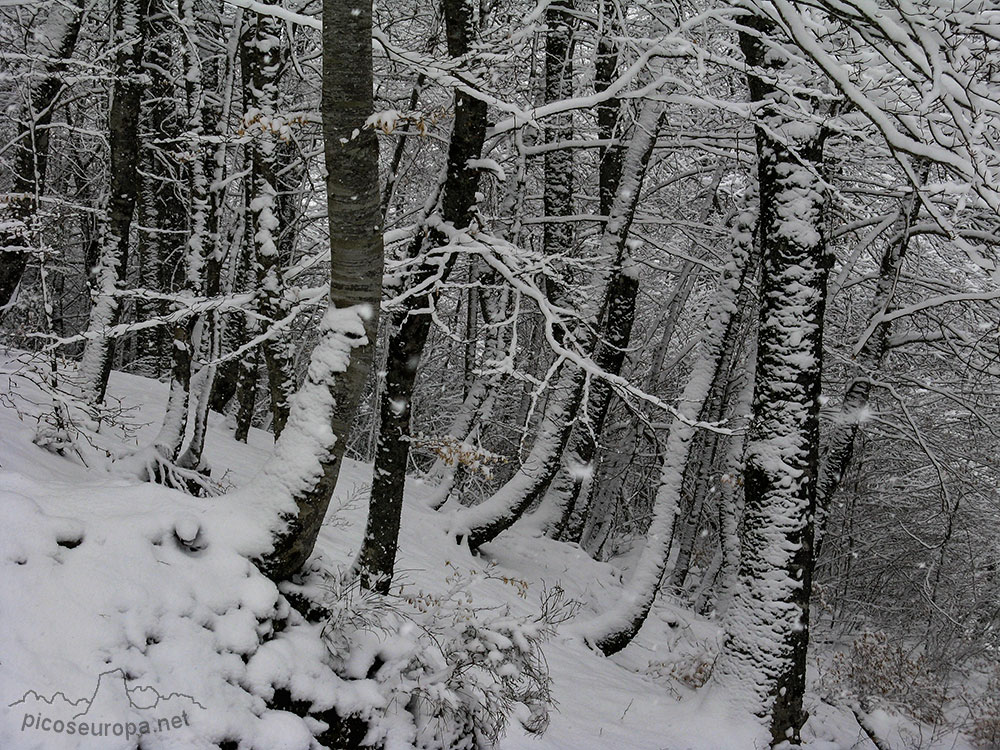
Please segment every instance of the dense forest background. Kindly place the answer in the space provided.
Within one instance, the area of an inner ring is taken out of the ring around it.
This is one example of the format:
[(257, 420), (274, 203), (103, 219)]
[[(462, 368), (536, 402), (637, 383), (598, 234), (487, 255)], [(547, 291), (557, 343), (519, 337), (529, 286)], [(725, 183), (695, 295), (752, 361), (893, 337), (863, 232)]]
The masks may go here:
[[(237, 489), (204, 459), (209, 413), (223, 413), (237, 441), (255, 427), (274, 434), (276, 452), (260, 478), (276, 501), (271, 544), (253, 559), (276, 582), (300, 574), (331, 505), (344, 455), (371, 465), (367, 528), (354, 565), (341, 573), (373, 596), (392, 596), (405, 486), (429, 486), (442, 537), (484, 553), (514, 525), (572, 545), (623, 571), (618, 605), (572, 625), (585, 644), (610, 656), (629, 646), (658, 596), (721, 624), (725, 642), (704, 671), (779, 742), (800, 738), (809, 646), (841, 649), (824, 688), (863, 715), (884, 700), (933, 725), (946, 722), (946, 706), (965, 701), (969, 730), (988, 748), (1000, 741), (1000, 715), (986, 697), (998, 683), (1000, 422), (1000, 6), (987, 0), (635, 3), (601, 0), (508, 1), (214, 0), (21, 0), (0, 6), (0, 191), (0, 302), (4, 345), (22, 355), (4, 402), (24, 409), (17, 381), (45, 395), (34, 441), (74, 461), (211, 500)], [(152, 443), (128, 442), (130, 413), (107, 387), (112, 369), (170, 382), (165, 416)], [(122, 435), (116, 450), (98, 436)]]

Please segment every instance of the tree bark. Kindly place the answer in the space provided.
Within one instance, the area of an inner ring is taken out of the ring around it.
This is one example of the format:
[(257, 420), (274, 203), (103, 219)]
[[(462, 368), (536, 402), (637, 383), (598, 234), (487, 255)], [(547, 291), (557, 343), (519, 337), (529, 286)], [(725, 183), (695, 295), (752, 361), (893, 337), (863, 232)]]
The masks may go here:
[(274, 580), (284, 579), (301, 568), (312, 552), (338, 478), (349, 432), (370, 372), (376, 337), (384, 260), (378, 167), (379, 150), (375, 132), (365, 123), (373, 111), (372, 0), (326, 0), (323, 10), (323, 92), (322, 109), (331, 258), (330, 304), (321, 326), (321, 338), (311, 357), (304, 384), (291, 399), (288, 421), (255, 490), (267, 495), (276, 492), (289, 499), (282, 523), (274, 535), (273, 548), (260, 559), (261, 568)]
[(111, 181), (104, 226), (101, 231), (99, 267), (95, 275), (95, 299), (90, 315), (89, 332), (80, 367), (82, 396), (91, 404), (103, 402), (112, 365), (114, 340), (106, 332), (118, 323), (122, 311), (117, 294), (124, 283), (128, 262), (132, 221), (140, 187), (139, 170), (139, 118), (141, 97), (144, 89), (140, 75), (150, 12), (149, 0), (118, 0), (116, 11), (115, 38), (119, 45), (116, 55), (112, 105), (109, 118), (110, 174)]
[[(573, 215), (573, 185), (574, 149), (563, 147), (546, 149), (543, 156), (543, 212), (547, 220), (543, 227), (543, 245), (545, 254), (550, 258), (566, 258), (572, 253), (574, 239), (573, 222), (550, 220)], [(546, 33), (545, 64), (545, 102), (550, 103), (571, 99), (573, 92), (573, 54), (574, 0), (551, 0), (545, 12)], [(567, 112), (551, 116), (544, 126), (544, 140), (549, 146), (571, 140), (573, 133), (572, 112)], [(546, 278), (546, 289), (549, 299), (555, 301), (563, 297), (559, 282), (551, 278)]]
[[(575, 421), (566, 450), (562, 454), (560, 467), (550, 486), (538, 513), (543, 530), (554, 538), (562, 538), (575, 510), (580, 518), (585, 511), (582, 500), (589, 490), (594, 473), (598, 438), (601, 434), (613, 393), (610, 385), (605, 379), (594, 379), (590, 387), (586, 422)], [(639, 281), (634, 269), (616, 271), (609, 288), (607, 311), (601, 331), (602, 339), (594, 356), (595, 364), (603, 371), (613, 375), (620, 375), (631, 334)], [(578, 522), (574, 528), (572, 541), (578, 541), (577, 530), (582, 534), (582, 522)]]
[[(813, 565), (812, 526), (816, 503), (823, 322), (829, 261), (822, 231), (824, 188), (817, 171), (822, 152), (821, 127), (792, 114), (778, 103), (788, 97), (776, 88), (771, 78), (787, 75), (788, 57), (776, 39), (777, 28), (769, 19), (750, 17), (739, 37), (749, 67), (748, 86), (761, 123), (756, 129), (760, 209), (760, 240), (764, 257), (754, 398), (747, 438), (745, 478), (745, 505), (736, 596), (727, 616), (725, 643), (715, 671), (717, 681), (730, 689), (744, 707), (768, 724), (772, 743), (797, 742), (806, 717), (802, 706), (809, 635), (809, 603)], [(808, 112), (811, 103), (801, 100), (797, 105)]]
[[(280, 320), (287, 316), (289, 307), (284, 295), (284, 282), (279, 253), (279, 235), (287, 228), (281, 226), (279, 204), (277, 167), (281, 137), (289, 137), (281, 131), (285, 124), (278, 114), (278, 82), (282, 61), (282, 22), (272, 15), (254, 14), (247, 26), (245, 40), (242, 46), (246, 105), (243, 128), (251, 134), (250, 157), (251, 200), (248, 207), (251, 220), (251, 235), (254, 252), (253, 264), (257, 282), (257, 311), (265, 322)], [(289, 400), (296, 386), (293, 356), (285, 331), (273, 331), (262, 343), (273, 418), (272, 427), (276, 440), (280, 435), (288, 418)]]
[[(380, 430), (376, 447), (371, 497), (363, 545), (354, 566), (363, 587), (386, 593), (391, 582), (398, 543), (399, 527), (410, 444), (412, 399), (417, 371), (431, 326), (429, 310), (437, 298), (437, 289), (408, 297), (403, 309), (393, 315), (393, 332), (389, 338), (384, 388), (380, 400)], [(473, 218), (480, 171), (468, 166), (469, 160), (480, 157), (486, 131), (486, 103), (457, 90), (454, 95), (455, 117), (449, 147), (446, 176), (441, 196), (440, 218), (459, 229), (468, 227)], [(475, 37), (475, 10), (471, 0), (445, 0), (444, 7), (448, 52), (451, 57), (458, 58), (468, 53)], [(456, 257), (452, 254), (445, 258), (430, 258), (421, 265), (414, 283), (419, 284), (442, 271), (447, 274)], [(446, 244), (448, 240), (439, 230), (418, 237), (411, 249), (411, 258)]]

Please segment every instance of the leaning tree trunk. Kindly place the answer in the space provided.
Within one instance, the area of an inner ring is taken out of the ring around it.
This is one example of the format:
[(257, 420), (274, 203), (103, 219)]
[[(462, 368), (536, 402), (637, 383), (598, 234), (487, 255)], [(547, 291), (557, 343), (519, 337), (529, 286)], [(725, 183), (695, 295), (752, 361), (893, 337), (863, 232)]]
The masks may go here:
[[(870, 319), (872, 324), (866, 334), (865, 340), (854, 359), (854, 375), (847, 386), (838, 417), (831, 429), (820, 458), (820, 472), (817, 487), (817, 509), (814, 533), (815, 555), (819, 555), (826, 520), (830, 504), (850, 463), (860, 423), (868, 407), (872, 376), (881, 369), (886, 356), (892, 323), (881, 320), (892, 304), (897, 280), (907, 253), (911, 236), (910, 227), (918, 218), (920, 207), (918, 191), (913, 189), (900, 208), (887, 247), (882, 255)], [(928, 167), (924, 166), (922, 178), (926, 179)]]
[[(586, 423), (575, 422), (559, 469), (539, 507), (537, 521), (544, 531), (553, 537), (579, 541), (593, 482), (598, 439), (601, 434), (613, 393), (607, 381), (600, 379), (592, 382)], [(639, 281), (637, 274), (619, 268), (614, 269), (601, 331), (601, 342), (595, 354), (595, 362), (603, 371), (613, 375), (620, 375), (631, 334)], [(619, 48), (616, 31), (621, 29), (616, 15), (612, 13), (605, 33), (598, 39), (594, 89), (598, 93), (603, 93), (618, 75)], [(620, 145), (604, 145), (599, 152), (598, 189), (600, 215), (610, 215), (621, 173), (623, 150)], [(618, 98), (610, 97), (597, 106), (598, 139), (609, 141), (614, 138), (619, 122), (621, 107)], [(569, 33), (554, 21), (550, 24), (549, 39), (555, 41)], [(563, 99), (571, 96), (572, 63), (562, 73), (568, 84), (564, 84)], [(565, 202), (564, 212), (572, 214), (571, 195)], [(559, 63), (559, 55), (553, 55), (554, 59), (546, 63), (554, 67)], [(563, 170), (572, 171), (571, 154)], [(548, 45), (557, 51), (567, 43)], [(576, 523), (567, 528), (575, 511)], [(569, 127), (564, 139), (571, 137), (573, 130)], [(566, 18), (561, 24), (568, 27), (569, 22)], [(550, 216), (554, 207), (545, 209)]]
[[(568, 443), (561, 456), (560, 467), (535, 515), (543, 531), (554, 538), (561, 538), (575, 510), (579, 519), (583, 518), (584, 508), (577, 508), (589, 494), (593, 480), (598, 438), (602, 431), (613, 393), (608, 380), (596, 379), (590, 385), (586, 422), (574, 421)], [(609, 287), (607, 308), (601, 331), (601, 341), (594, 356), (594, 363), (605, 373), (620, 375), (632, 331), (639, 280), (634, 268), (616, 270)], [(582, 520), (574, 526), (582, 534)]]
[[(251, 136), (250, 155), (251, 184), (249, 209), (254, 253), (253, 264), (257, 281), (257, 311), (266, 325), (286, 317), (289, 310), (279, 254), (279, 236), (285, 228), (280, 225), (278, 161), (280, 137), (288, 126), (278, 115), (278, 81), (282, 60), (282, 22), (276, 17), (258, 14), (249, 22), (244, 43), (242, 47), (246, 105), (243, 127)], [(267, 372), (275, 438), (279, 438), (288, 417), (289, 400), (296, 386), (293, 356), (286, 332), (273, 329), (261, 344)]]
[(112, 365), (114, 339), (107, 334), (120, 320), (121, 308), (118, 296), (125, 279), (128, 263), (132, 222), (140, 187), (139, 164), (139, 114), (143, 89), (141, 65), (148, 28), (150, 5), (149, 0), (133, 2), (118, 0), (115, 38), (118, 44), (115, 65), (115, 80), (109, 122), (110, 164), (110, 192), (107, 202), (105, 224), (101, 232), (99, 263), (95, 276), (95, 299), (90, 315), (88, 336), (80, 367), (82, 396), (91, 404), (103, 402)]
[[(788, 96), (770, 81), (789, 73), (789, 58), (775, 39), (777, 28), (769, 19), (755, 17), (747, 20), (739, 39), (749, 66), (748, 85), (761, 124), (756, 130), (760, 208), (760, 241), (764, 258), (754, 398), (747, 438), (745, 477), (745, 503), (736, 596), (727, 614), (726, 637), (714, 677), (740, 704), (769, 725), (772, 744), (797, 741), (806, 716), (803, 710), (809, 630), (809, 603), (813, 565), (812, 526), (816, 506), (823, 323), (829, 260), (822, 231), (824, 184), (816, 172), (822, 155), (822, 130), (815, 122), (792, 117), (773, 102)], [(810, 103), (800, 99), (799, 109), (809, 112)]]
[(691, 374), (677, 407), (676, 416), (672, 421), (665, 449), (660, 482), (654, 505), (653, 518), (646, 535), (646, 542), (630, 579), (615, 605), (599, 617), (580, 626), (580, 633), (586, 641), (608, 655), (618, 652), (630, 643), (647, 617), (663, 580), (673, 536), (678, 501), (697, 428), (694, 423), (706, 419), (710, 391), (720, 372), (727, 371), (737, 319), (737, 301), (753, 262), (752, 215), (745, 213), (739, 215), (735, 226), (733, 256), (726, 268), (720, 294), (711, 308), (702, 353)]
[[(479, 505), (457, 512), (452, 522), (451, 532), (466, 541), (473, 550), (491, 541), (513, 524), (548, 487), (557, 472), (580, 397), (585, 372), (568, 362), (561, 367), (558, 386), (554, 388), (530, 453), (513, 477), (492, 496)], [(661, 104), (652, 100), (645, 104), (636, 124), (635, 131), (623, 161), (622, 177), (597, 255), (610, 260), (608, 266), (595, 273), (591, 305), (582, 318), (589, 323), (578, 337), (584, 351), (593, 351), (595, 342), (592, 332), (606, 306), (612, 270), (621, 265), (648, 163), (658, 135), (662, 114)]]
[[(388, 343), (385, 383), (380, 399), (380, 430), (376, 447), (371, 496), (364, 540), (355, 565), (362, 587), (388, 592), (394, 568), (410, 444), (412, 399), (418, 366), (430, 331), (431, 317), (427, 310), (434, 305), (438, 292), (434, 289), (410, 296), (393, 318), (393, 330)], [(468, 227), (473, 218), (479, 181), (479, 170), (468, 165), (469, 160), (479, 159), (486, 133), (486, 104), (465, 92), (455, 91), (455, 116), (449, 148), (447, 170), (441, 196), (441, 219), (459, 229)], [(474, 4), (469, 0), (444, 0), (444, 10), (449, 56), (458, 58), (468, 53), (475, 37)], [(426, 282), (439, 273), (447, 274), (454, 262), (455, 254), (444, 257), (431, 258), (420, 266), (414, 284)], [(447, 244), (447, 237), (435, 228), (424, 237), (422, 232), (411, 249), (411, 258)]]
[(33, 42), (44, 59), (41, 77), (31, 84), (26, 99), (30, 108), (18, 121), (13, 150), (12, 190), (0, 219), (0, 320), (6, 311), (18, 287), (34, 246), (31, 236), (35, 233), (40, 196), (44, 193), (49, 149), (49, 128), (57, 99), (64, 86), (62, 75), (66, 68), (66, 62), (73, 54), (81, 23), (82, 1), (70, 6), (52, 3), (45, 25)]
[[(624, 481), (605, 482), (599, 487), (597, 481), (591, 481), (586, 489), (587, 493), (576, 502), (580, 507), (573, 510), (563, 537), (567, 541), (578, 542), (594, 556), (599, 556), (611, 532), (614, 517), (626, 487)], [(686, 261), (679, 272), (678, 280), (669, 298), (658, 344), (653, 354), (653, 361), (644, 383), (646, 393), (656, 394), (663, 374), (666, 355), (697, 277), (694, 261)], [(633, 415), (629, 420), (628, 429), (620, 442), (621, 447), (613, 453), (604, 475), (624, 477), (634, 456), (638, 451), (644, 434), (637, 418)], [(723, 172), (721, 163), (716, 170), (699, 213), (699, 223), (706, 223), (716, 203), (716, 194)]]
[(288, 421), (271, 458), (252, 492), (287, 498), (281, 509), (284, 521), (274, 534), (272, 548), (264, 554), (259, 564), (273, 580), (284, 579), (301, 568), (312, 552), (338, 478), (350, 428), (368, 378), (373, 357), (381, 296), (383, 247), (378, 168), (378, 143), (373, 129), (365, 124), (373, 111), (372, 0), (327, 0), (323, 7), (323, 86), (322, 107), (331, 262), (330, 304), (321, 324), (320, 340), (311, 357), (304, 383), (291, 400)]

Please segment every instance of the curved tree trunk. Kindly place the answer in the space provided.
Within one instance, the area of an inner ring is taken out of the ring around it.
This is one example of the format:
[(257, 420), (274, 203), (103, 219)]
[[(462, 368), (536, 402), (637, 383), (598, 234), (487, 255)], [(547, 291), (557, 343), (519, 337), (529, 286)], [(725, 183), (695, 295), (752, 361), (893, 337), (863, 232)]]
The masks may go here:
[(573, 416), (581, 399), (584, 371), (565, 362), (561, 367), (546, 404), (543, 416), (530, 452), (512, 478), (492, 496), (479, 505), (459, 511), (453, 520), (450, 531), (473, 550), (493, 540), (521, 517), (526, 509), (541, 497), (557, 472), (573, 421)]
[[(354, 567), (364, 588), (388, 592), (394, 568), (410, 444), (412, 399), (417, 371), (430, 329), (431, 318), (428, 312), (437, 296), (435, 289), (408, 298), (403, 309), (394, 315), (394, 330), (389, 339), (384, 388), (380, 400), (380, 430), (376, 448), (371, 496), (364, 540)], [(486, 104), (462, 92), (455, 91), (455, 116), (449, 148), (447, 170), (441, 196), (441, 218), (459, 229), (467, 228), (473, 217), (480, 172), (468, 166), (468, 162), (480, 156), (486, 132)], [(467, 54), (475, 37), (475, 9), (471, 0), (444, 0), (444, 11), (449, 55), (455, 59)], [(442, 271), (447, 274), (456, 258), (452, 255), (425, 262), (417, 272), (416, 285)], [(422, 233), (411, 249), (412, 258), (447, 243), (447, 238), (439, 230), (431, 230), (425, 239)]]
[(300, 569), (312, 552), (338, 478), (350, 428), (368, 378), (373, 357), (381, 296), (383, 253), (378, 168), (378, 144), (374, 131), (365, 124), (373, 111), (372, 0), (326, 0), (323, 9), (323, 89), (322, 108), (331, 257), (330, 305), (321, 324), (320, 340), (311, 357), (304, 384), (291, 399), (288, 422), (258, 482), (250, 491), (287, 498), (283, 508), (283, 524), (275, 530), (272, 549), (263, 555), (259, 565), (274, 580), (284, 579)]
[(664, 455), (661, 478), (654, 505), (654, 515), (646, 536), (646, 542), (629, 581), (615, 606), (599, 617), (580, 626), (580, 635), (607, 655), (620, 651), (634, 638), (648, 615), (662, 582), (673, 537), (678, 502), (683, 488), (684, 476), (697, 430), (692, 422), (705, 420), (708, 415), (711, 389), (720, 372), (727, 371), (732, 350), (731, 342), (738, 318), (737, 303), (753, 260), (752, 215), (745, 213), (738, 216), (734, 232), (733, 258), (727, 266), (718, 299), (711, 309), (702, 354), (694, 367), (677, 407), (678, 417), (672, 420)]
[[(681, 523), (677, 540), (677, 555), (672, 568), (669, 585), (676, 590), (682, 590), (688, 574), (699, 525), (709, 493), (712, 471), (719, 465), (721, 456), (728, 456), (728, 441), (740, 442), (737, 436), (732, 437), (701, 430), (696, 436), (691, 452), (691, 457), (685, 469), (681, 498), (684, 509), (680, 514)], [(739, 292), (736, 304), (736, 318), (724, 343), (720, 362), (716, 370), (706, 404), (704, 421), (721, 422), (726, 416), (727, 406), (735, 401), (739, 409), (739, 397), (747, 377), (746, 361), (737, 364), (737, 355), (745, 352), (745, 345), (748, 313), (752, 309), (754, 281), (759, 265), (759, 253), (754, 252), (745, 273), (747, 277)]]
[[(574, 365), (566, 363), (560, 368), (559, 385), (552, 393), (531, 452), (516, 474), (491, 497), (480, 505), (457, 512), (450, 531), (468, 542), (473, 550), (493, 539), (512, 525), (548, 486), (557, 471), (571, 425), (571, 419), (578, 403), (585, 374)], [(608, 266), (595, 272), (592, 284), (594, 291), (591, 308), (582, 318), (592, 323), (579, 336), (585, 351), (594, 351), (593, 326), (606, 308), (612, 271), (621, 265), (648, 163), (658, 135), (662, 114), (662, 104), (650, 101), (644, 104), (623, 162), (622, 177), (598, 252), (598, 256), (612, 259)]]

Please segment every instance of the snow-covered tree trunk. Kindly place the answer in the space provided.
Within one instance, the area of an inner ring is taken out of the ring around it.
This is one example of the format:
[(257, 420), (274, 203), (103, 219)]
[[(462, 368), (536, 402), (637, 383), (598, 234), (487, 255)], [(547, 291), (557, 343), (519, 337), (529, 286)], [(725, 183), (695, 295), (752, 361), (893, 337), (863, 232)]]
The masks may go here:
[(384, 262), (378, 168), (378, 143), (373, 129), (365, 124), (373, 112), (372, 0), (327, 0), (323, 7), (323, 88), (322, 109), (331, 258), (330, 303), (321, 325), (319, 341), (311, 356), (304, 383), (291, 399), (288, 421), (271, 457), (251, 491), (282, 498), (283, 524), (275, 531), (272, 549), (263, 555), (261, 566), (272, 579), (284, 579), (301, 568), (312, 552), (338, 478), (349, 432), (369, 375), (374, 351)]
[(710, 392), (719, 372), (728, 370), (727, 356), (738, 318), (737, 301), (753, 262), (752, 213), (738, 214), (734, 231), (733, 255), (725, 270), (720, 291), (710, 311), (703, 348), (677, 405), (678, 416), (673, 419), (665, 448), (659, 488), (654, 503), (653, 516), (642, 551), (624, 591), (614, 606), (599, 617), (581, 625), (578, 630), (585, 640), (606, 654), (613, 654), (625, 647), (638, 632), (650, 610), (662, 582), (673, 537), (675, 521), (684, 478), (697, 428), (692, 423), (706, 419)]
[(573, 422), (573, 417), (580, 401), (585, 372), (569, 364), (563, 364), (549, 395), (531, 450), (512, 478), (482, 504), (456, 512), (449, 531), (474, 550), (491, 541), (516, 522), (531, 505), (541, 497), (556, 474)]
[[(539, 508), (538, 521), (547, 534), (570, 541), (580, 541), (594, 483), (597, 442), (601, 434), (613, 394), (606, 380), (598, 380), (591, 383), (586, 422), (575, 422), (559, 470)], [(631, 334), (639, 279), (629, 268), (627, 273), (620, 267), (614, 270), (608, 293), (608, 300), (602, 323), (601, 341), (595, 355), (595, 362), (604, 371), (614, 375), (620, 374)], [(597, 45), (594, 88), (597, 93), (603, 93), (618, 75), (619, 41), (616, 32), (620, 30), (617, 15), (602, 2), (600, 9), (604, 26)], [(623, 148), (619, 145), (601, 147), (598, 175), (599, 210), (603, 217), (610, 214), (621, 173)], [(621, 106), (618, 98), (610, 97), (597, 106), (598, 139), (613, 140), (618, 129)], [(569, 126), (565, 139), (571, 138), (572, 130)], [(571, 75), (571, 67), (563, 73)]]
[[(445, 435), (452, 441), (468, 441), (477, 430), (477, 425), (488, 418), (500, 390), (509, 377), (509, 372), (503, 371), (497, 373), (489, 372), (479, 375), (470, 386)], [(499, 294), (479, 295), (484, 328), (488, 333), (482, 356), (486, 364), (500, 361), (505, 357), (503, 320), (509, 295), (508, 290), (500, 289)], [(511, 217), (511, 222), (502, 229), (510, 242), (517, 245), (520, 237), (521, 225), (520, 219), (526, 174), (522, 155), (516, 172), (508, 184), (501, 214)], [(462, 465), (455, 461), (449, 463), (439, 457), (427, 473), (424, 480), (436, 482), (437, 486), (429, 500), (430, 507), (440, 509), (448, 499)], [(473, 265), (471, 270), (485, 289), (498, 283), (497, 273), (483, 263)]]
[[(355, 566), (363, 587), (386, 592), (391, 581), (398, 542), (399, 525), (410, 445), (412, 397), (419, 363), (430, 331), (431, 317), (428, 311), (436, 299), (437, 291), (433, 289), (407, 298), (403, 308), (393, 315), (393, 330), (389, 337), (384, 387), (380, 399), (380, 428), (375, 454), (371, 497), (364, 541)], [(441, 196), (440, 218), (460, 230), (468, 227), (474, 216), (480, 171), (468, 164), (480, 156), (486, 132), (486, 103), (457, 90), (454, 95), (455, 115), (449, 147), (446, 174)], [(469, 52), (476, 34), (476, 4), (469, 0), (444, 0), (444, 10), (448, 52), (451, 57), (460, 58)], [(419, 284), (442, 272), (447, 273), (456, 258), (453, 254), (445, 258), (430, 258), (418, 269), (414, 283)], [(411, 249), (412, 258), (428, 251), (433, 256), (434, 248), (448, 243), (445, 234), (435, 229), (418, 238)]]
[(759, 123), (757, 132), (760, 226), (763, 266), (754, 399), (746, 446), (745, 506), (741, 537), (741, 553), (735, 598), (727, 614), (725, 643), (713, 679), (728, 689), (738, 704), (768, 725), (772, 744), (797, 741), (805, 718), (802, 703), (805, 685), (812, 569), (812, 524), (816, 506), (823, 323), (829, 260), (823, 234), (824, 183), (816, 171), (821, 160), (823, 138), (820, 126), (799, 114), (811, 110), (810, 102), (793, 100), (773, 84), (792, 67), (777, 38), (775, 24), (761, 17), (750, 17), (739, 37), (749, 67), (748, 83)]
[[(265, 322), (280, 320), (289, 314), (279, 253), (279, 236), (285, 228), (280, 226), (278, 161), (280, 138), (288, 138), (287, 125), (278, 113), (278, 80), (282, 63), (282, 22), (274, 15), (254, 14), (248, 24), (243, 49), (243, 59), (246, 105), (243, 128), (250, 136), (251, 199), (249, 206), (255, 275), (257, 280), (257, 311)], [(275, 437), (279, 437), (288, 417), (289, 400), (296, 386), (293, 356), (286, 334), (274, 330), (263, 342), (262, 347), (267, 371), (273, 419), (272, 426)]]
[(44, 25), (34, 37), (33, 52), (41, 58), (36, 64), (41, 68), (40, 74), (26, 76), (30, 87), (25, 98), (29, 110), (19, 114), (13, 148), (11, 194), (6, 198), (0, 217), (0, 320), (13, 298), (30, 257), (40, 196), (44, 193), (49, 152), (49, 127), (57, 100), (64, 87), (62, 74), (75, 47), (81, 24), (82, 1), (71, 4), (52, 4)]
[[(452, 521), (451, 532), (468, 543), (472, 550), (491, 541), (513, 524), (548, 487), (560, 465), (561, 456), (569, 436), (575, 411), (581, 397), (585, 373), (574, 365), (562, 364), (530, 453), (515, 475), (492, 496), (478, 506), (458, 511)], [(621, 265), (647, 167), (660, 127), (662, 108), (659, 102), (649, 101), (644, 104), (623, 162), (622, 174), (611, 212), (601, 239), (598, 256), (610, 259), (609, 264), (593, 273), (591, 303), (583, 318), (590, 325), (575, 333), (584, 351), (592, 352), (596, 341), (592, 333), (606, 305), (612, 273)]]
[[(202, 150), (205, 174), (208, 180), (204, 249), (204, 295), (209, 298), (219, 296), (223, 285), (223, 266), (228, 250), (240, 247), (244, 226), (233, 227), (224, 246), (221, 235), (222, 212), (225, 199), (227, 148), (226, 140), (220, 137), (224, 131), (231, 112), (235, 78), (237, 47), (230, 43), (226, 57), (209, 54), (203, 65), (202, 87), (204, 99), (200, 111), (203, 132), (208, 142)], [(208, 420), (218, 369), (215, 362), (221, 355), (224, 335), (224, 319), (216, 310), (203, 314), (204, 327), (201, 343), (202, 364), (198, 367), (194, 407), (191, 414), (190, 439), (178, 461), (181, 467), (208, 472), (202, 458), (207, 436)], [(205, 13), (205, 46), (222, 45), (225, 36), (221, 17), (216, 13)]]
[[(191, 155), (186, 164), (188, 207), (188, 221), (186, 241), (183, 247), (183, 282), (177, 296), (189, 299), (205, 294), (205, 260), (212, 252), (212, 238), (209, 231), (209, 218), (213, 207), (210, 186), (211, 165), (207, 156), (211, 152), (206, 143), (205, 112), (210, 81), (206, 81), (204, 63), (197, 41), (199, 37), (199, 22), (195, 0), (180, 0), (179, 17), (182, 33), (181, 45), (186, 101), (186, 148)], [(174, 464), (180, 456), (188, 427), (193, 369), (196, 356), (209, 338), (208, 323), (206, 316), (188, 316), (174, 323), (171, 347), (171, 376), (164, 419), (153, 443), (160, 459)], [(185, 304), (181, 302), (174, 305), (179, 309)]]
[[(533, 519), (550, 536), (578, 542), (581, 533), (587, 495), (592, 486), (597, 450), (597, 441), (602, 431), (613, 393), (609, 383), (601, 378), (591, 382), (586, 407), (586, 421), (574, 420), (569, 441), (562, 454), (560, 467)], [(620, 375), (631, 334), (639, 283), (636, 267), (628, 267), (617, 272), (612, 280), (608, 293), (608, 302), (601, 332), (601, 340), (594, 356), (595, 364), (603, 371), (613, 375)], [(578, 519), (568, 537), (563, 536), (575, 512)]]
[(118, 46), (115, 59), (115, 78), (109, 122), (110, 166), (110, 188), (100, 242), (99, 263), (95, 275), (94, 291), (95, 297), (90, 315), (88, 336), (80, 366), (81, 396), (90, 403), (96, 404), (103, 401), (112, 364), (114, 340), (106, 333), (119, 322), (121, 310), (118, 294), (124, 281), (128, 263), (132, 222), (140, 187), (139, 168), (139, 115), (143, 86), (140, 67), (143, 56), (149, 16), (149, 0), (119, 0), (116, 4), (115, 39)]

